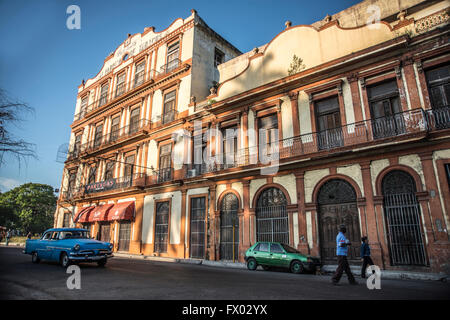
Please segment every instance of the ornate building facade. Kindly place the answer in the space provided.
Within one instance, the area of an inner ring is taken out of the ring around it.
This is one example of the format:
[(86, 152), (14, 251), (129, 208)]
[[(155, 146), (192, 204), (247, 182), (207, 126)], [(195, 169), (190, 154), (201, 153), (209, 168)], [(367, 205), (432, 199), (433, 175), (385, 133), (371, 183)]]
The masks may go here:
[[(322, 257), (323, 263), (334, 263), (337, 226), (346, 224), (351, 242), (359, 244), (361, 236), (368, 236), (375, 264), (386, 269), (408, 269), (449, 273), (450, 247), (448, 230), (450, 203), (450, 60), (448, 19), (449, 9), (446, 1), (400, 1), (394, 4), (386, 0), (378, 0), (380, 21), (370, 21), (369, 0), (313, 24), (292, 26), (288, 21), (285, 29), (267, 44), (243, 54), (206, 25), (194, 10), (188, 19), (177, 19), (165, 30), (158, 33), (147, 27), (142, 34), (131, 35), (107, 58), (99, 74), (79, 87), (69, 153), (65, 165), (60, 198), (55, 216), (55, 226), (85, 226), (97, 238), (114, 243), (115, 250), (138, 254), (184, 258), (242, 261), (247, 247), (260, 240), (285, 242), (303, 252)], [(350, 249), (350, 260), (358, 263), (358, 245)]]

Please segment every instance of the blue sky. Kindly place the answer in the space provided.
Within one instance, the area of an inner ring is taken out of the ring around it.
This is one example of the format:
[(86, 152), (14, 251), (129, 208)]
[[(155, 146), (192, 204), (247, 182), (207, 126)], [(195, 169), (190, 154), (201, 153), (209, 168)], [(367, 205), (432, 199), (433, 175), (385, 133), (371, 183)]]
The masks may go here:
[[(13, 158), (4, 156), (5, 163), (0, 169), (0, 191), (4, 192), (25, 182), (44, 183), (59, 189), (64, 164), (56, 162), (58, 146), (68, 142), (75, 107), (77, 88), (81, 81), (95, 76), (103, 64), (104, 58), (126, 39), (127, 34), (141, 32), (148, 26), (154, 26), (157, 32), (163, 30), (179, 17), (186, 18), (193, 7), (209, 26), (243, 52), (266, 43), (283, 30), (285, 21), (290, 19), (293, 25), (309, 24), (322, 19), (328, 14), (333, 14), (361, 1), (355, 0), (326, 0), (318, 1), (286, 0), (270, 1), (266, 0), (184, 1), (93, 0), (89, 1), (43, 0), (0, 0), (0, 88), (5, 89), (12, 98), (28, 103), (35, 111), (34, 115), (26, 115), (26, 121), (12, 130), (14, 134), (36, 145), (38, 160), (30, 159), (20, 166)], [(77, 4), (81, 10), (81, 30), (69, 30), (66, 26), (67, 15), (66, 10), (70, 4)]]

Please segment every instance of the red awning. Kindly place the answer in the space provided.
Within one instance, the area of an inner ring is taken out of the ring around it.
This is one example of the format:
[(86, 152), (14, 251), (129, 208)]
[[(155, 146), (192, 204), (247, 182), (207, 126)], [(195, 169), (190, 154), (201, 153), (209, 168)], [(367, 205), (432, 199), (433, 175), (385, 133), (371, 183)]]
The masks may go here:
[(84, 223), (89, 222), (89, 217), (90, 213), (94, 208), (94, 206), (89, 206), (91, 207), (86, 207), (81, 210), (76, 216), (74, 220), (75, 223)]
[(128, 201), (130, 202), (125, 202), (119, 203), (113, 206), (109, 211), (108, 217), (107, 220), (132, 220), (134, 217), (135, 208), (135, 204), (134, 201)]
[(102, 205), (95, 207), (92, 211), (90, 215), (90, 221), (105, 221), (107, 217), (108, 213), (108, 211), (115, 205), (113, 204), (104, 204), (106, 205)]

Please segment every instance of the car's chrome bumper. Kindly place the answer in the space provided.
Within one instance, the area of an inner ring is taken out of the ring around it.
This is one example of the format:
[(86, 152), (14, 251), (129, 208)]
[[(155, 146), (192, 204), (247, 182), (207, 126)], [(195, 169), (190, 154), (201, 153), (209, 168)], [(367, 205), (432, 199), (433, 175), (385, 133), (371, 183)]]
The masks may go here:
[(100, 260), (112, 258), (113, 256), (112, 252), (108, 252), (108, 253), (96, 255), (79, 253), (70, 253), (69, 258), (69, 260), (74, 261), (81, 262), (98, 261)]

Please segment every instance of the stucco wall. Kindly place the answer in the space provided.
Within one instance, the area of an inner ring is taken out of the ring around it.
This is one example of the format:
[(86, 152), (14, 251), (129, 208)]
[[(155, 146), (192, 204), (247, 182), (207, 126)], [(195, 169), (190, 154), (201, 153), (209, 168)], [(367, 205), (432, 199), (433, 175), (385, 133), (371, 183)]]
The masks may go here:
[(312, 196), (314, 191), (314, 189), (317, 184), (321, 179), (330, 174), (330, 170), (328, 169), (318, 169), (320, 170), (306, 171), (304, 175), (305, 193), (305, 201), (306, 203), (311, 202), (313, 202)]
[(347, 176), (353, 179), (358, 185), (361, 191), (363, 198), (365, 193), (364, 191), (362, 177), (361, 168), (359, 164), (352, 164), (354, 165), (350, 165), (337, 168), (337, 173), (340, 174)]
[(149, 244), (153, 243), (154, 235), (154, 224), (155, 204), (155, 200), (171, 198), (170, 226), (169, 227), (169, 244), (180, 244), (181, 220), (181, 194), (180, 190), (175, 192), (165, 193), (161, 194), (146, 196), (144, 198), (143, 220), (142, 225), (142, 242)]
[(290, 199), (292, 204), (297, 204), (296, 179), (294, 174), (290, 174), (288, 175), (282, 176), (278, 176), (273, 178), (273, 182), (281, 185), (288, 191)]

